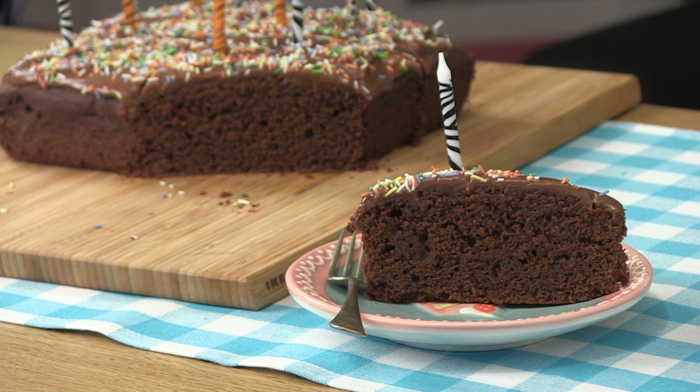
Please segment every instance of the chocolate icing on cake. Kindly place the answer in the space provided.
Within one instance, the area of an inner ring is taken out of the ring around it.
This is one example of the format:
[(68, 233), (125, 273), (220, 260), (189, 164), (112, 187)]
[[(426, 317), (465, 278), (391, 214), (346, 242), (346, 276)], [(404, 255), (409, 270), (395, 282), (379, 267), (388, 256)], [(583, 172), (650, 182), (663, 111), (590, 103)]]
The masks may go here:
[(292, 73), (312, 74), (352, 86), (367, 98), (391, 88), (396, 78), (411, 70), (421, 74), (429, 72), (437, 62), (437, 53), (453, 48), (447, 36), (438, 34), (431, 27), (398, 18), (387, 11), (362, 12), (356, 23), (349, 14), (351, 8), (305, 9), (306, 42), (292, 44), (287, 26), (277, 25), (272, 17), (273, 3), (251, 1), (240, 6), (227, 8), (227, 39), (230, 50), (226, 55), (216, 52), (208, 41), (212, 30), (211, 1), (199, 8), (188, 2), (154, 9), (141, 13), (137, 23), (138, 34), (134, 34), (129, 26), (121, 25), (122, 15), (100, 21), (93, 21), (93, 25), (75, 36), (75, 48), (68, 48), (59, 40), (48, 49), (36, 51), (8, 71), (3, 80), (10, 84), (37, 83), (40, 77), (45, 87), (65, 87), (83, 91), (91, 85), (103, 97), (123, 97), (155, 94), (168, 85), (199, 81), (223, 77), (264, 76)]
[[(464, 187), (470, 191), (483, 186), (522, 188), (538, 187), (545, 192), (565, 197), (569, 196), (577, 198), (581, 205), (623, 211), (623, 206), (614, 198), (586, 188), (581, 188), (564, 181), (551, 178), (525, 175), (516, 171), (511, 175), (498, 175), (496, 171), (490, 171), (491, 175), (480, 173), (478, 169), (459, 172), (455, 171), (437, 171), (424, 174), (402, 176), (400, 181), (385, 180), (384, 183), (389, 182), (396, 187), (397, 193), (418, 191), (440, 186), (448, 186)], [(370, 205), (377, 202), (377, 198), (384, 198), (393, 187), (388, 186), (376, 186), (376, 192), (368, 192), (363, 195), (363, 205)], [(408, 184), (401, 190), (400, 188), (408, 177)], [(413, 181), (417, 186), (411, 186)], [(420, 182), (417, 176), (421, 176)], [(374, 185), (371, 190), (375, 189)]]

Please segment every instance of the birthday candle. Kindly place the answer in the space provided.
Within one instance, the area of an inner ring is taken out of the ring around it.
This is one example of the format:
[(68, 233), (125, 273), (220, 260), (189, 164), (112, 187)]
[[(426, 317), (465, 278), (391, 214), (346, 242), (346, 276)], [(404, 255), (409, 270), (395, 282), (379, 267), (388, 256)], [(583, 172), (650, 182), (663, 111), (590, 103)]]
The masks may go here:
[(463, 170), (463, 166), (457, 124), (457, 116), (451, 72), (445, 60), (444, 52), (440, 52), (437, 73), (444, 125), (444, 129), (446, 140), (448, 159), (450, 168), (454, 170)]
[(377, 5), (376, 0), (365, 0), (365, 3), (367, 10), (372, 11), (374, 11), (377, 7)]
[(122, 4), (125, 17), (125, 23), (131, 26), (134, 31), (136, 30), (135, 25), (135, 5), (133, 0), (122, 0)]
[(353, 19), (357, 19), (358, 15), (358, 7), (357, 0), (348, 0), (348, 6), (352, 8), (350, 9)]
[(214, 24), (214, 38), (213, 42), (214, 50), (221, 53), (227, 53), (228, 49), (226, 44), (225, 33), (225, 0), (214, 0), (214, 8), (213, 12)]
[(274, 16), (275, 14), (277, 24), (281, 25), (285, 25), (287, 23), (286, 18), (286, 0), (275, 0), (275, 5)]
[(70, 5), (70, 0), (57, 0), (58, 11), (60, 18), (59, 22), (60, 26), (60, 31), (65, 43), (67, 47), (73, 47), (73, 28), (72, 15)]
[(202, 4), (201, 0), (193, 0), (193, 4), (196, 6), (198, 6), (198, 7), (202, 5)]
[(299, 42), (303, 41), (303, 11), (304, 5), (302, 0), (292, 0), (292, 20), (293, 42)]

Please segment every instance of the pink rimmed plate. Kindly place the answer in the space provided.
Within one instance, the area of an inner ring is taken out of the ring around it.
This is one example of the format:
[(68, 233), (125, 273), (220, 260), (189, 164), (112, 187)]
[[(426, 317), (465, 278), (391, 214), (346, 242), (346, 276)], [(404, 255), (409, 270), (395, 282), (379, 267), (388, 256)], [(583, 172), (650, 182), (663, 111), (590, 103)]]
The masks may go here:
[[(394, 304), (367, 300), (361, 293), (359, 303), (365, 329), (369, 335), (388, 339), (398, 343), (421, 348), (449, 351), (484, 351), (519, 347), (589, 326), (623, 312), (641, 300), (650, 288), (653, 272), (648, 260), (637, 251), (623, 243), (630, 272), (630, 283), (614, 293), (582, 303), (551, 306), (498, 306), (479, 304), (422, 303)], [(335, 241), (310, 251), (292, 264), (286, 272), (286, 284), (293, 299), (304, 308), (329, 321), (336, 315), (345, 296), (345, 288), (327, 281), (328, 266), (335, 248)], [(346, 254), (349, 241), (346, 237), (341, 253)], [(359, 245), (353, 255), (355, 262), (359, 256)]]

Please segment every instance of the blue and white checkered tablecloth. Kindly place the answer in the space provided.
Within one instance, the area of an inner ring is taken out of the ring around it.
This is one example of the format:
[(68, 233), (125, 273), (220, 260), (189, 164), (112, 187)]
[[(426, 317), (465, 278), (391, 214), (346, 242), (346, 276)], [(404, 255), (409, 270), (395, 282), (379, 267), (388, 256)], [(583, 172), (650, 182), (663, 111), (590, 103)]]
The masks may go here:
[(215, 362), (227, 366), (265, 367), (291, 373), (322, 384), (357, 391), (432, 391), (436, 390), (473, 391), (700, 391), (700, 132), (621, 122), (607, 122), (521, 170), (544, 176), (569, 177), (574, 184), (599, 190), (607, 189), (626, 206), (629, 234), (625, 242), (643, 253), (654, 267), (655, 279), (649, 294), (630, 310), (596, 325), (517, 349), (471, 353), (438, 352), (409, 348), (378, 338), (358, 338), (330, 329), (326, 321), (299, 307), (288, 297), (260, 311), (247, 311), (11, 279), (0, 277), (0, 321), (36, 327), (95, 331), (132, 347)]

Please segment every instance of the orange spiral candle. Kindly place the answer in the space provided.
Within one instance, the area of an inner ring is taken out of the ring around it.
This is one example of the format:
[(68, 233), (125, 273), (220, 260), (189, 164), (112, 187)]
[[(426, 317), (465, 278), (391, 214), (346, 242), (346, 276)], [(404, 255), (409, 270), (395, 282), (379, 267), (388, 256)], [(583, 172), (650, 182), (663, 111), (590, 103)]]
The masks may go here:
[(223, 53), (227, 53), (228, 49), (226, 44), (225, 33), (225, 0), (214, 0), (214, 8), (213, 12), (214, 22), (214, 38), (213, 42), (214, 46), (214, 50)]
[(275, 0), (275, 5), (274, 16), (275, 14), (277, 24), (284, 25), (286, 25), (287, 21), (286, 20), (286, 0)]
[(133, 0), (122, 0), (122, 4), (125, 18), (124, 23), (130, 26), (134, 31), (136, 30), (135, 23), (135, 5)]

